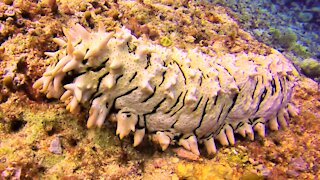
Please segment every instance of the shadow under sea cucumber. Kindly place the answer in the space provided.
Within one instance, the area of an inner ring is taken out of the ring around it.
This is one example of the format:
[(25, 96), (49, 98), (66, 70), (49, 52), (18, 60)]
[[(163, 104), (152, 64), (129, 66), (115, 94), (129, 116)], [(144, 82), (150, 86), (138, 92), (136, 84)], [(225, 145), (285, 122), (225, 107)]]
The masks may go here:
[[(254, 131), (264, 138), (266, 125), (273, 130), (278, 130), (280, 125), (285, 127), (290, 115), (294, 116), (299, 112), (290, 101), (293, 88), (295, 84), (294, 67), (285, 57), (275, 50), (266, 56), (250, 53), (227, 54), (210, 56), (195, 49), (186, 51), (175, 47), (171, 48), (156, 45), (145, 39), (137, 38), (126, 28), (122, 28), (114, 32), (106, 32), (101, 25), (97, 32), (90, 32), (77, 23), (68, 30), (63, 29), (68, 42), (55, 37), (54, 41), (60, 46), (60, 50), (45, 54), (54, 57), (58, 60), (55, 64), (49, 66), (43, 76), (34, 83), (33, 87), (38, 89), (49, 98), (58, 98), (67, 104), (67, 109), (73, 113), (78, 112), (82, 106), (90, 106), (87, 127), (101, 126), (106, 119), (117, 121), (117, 126), (116, 134), (122, 139), (132, 131), (134, 135), (134, 146), (138, 146), (146, 134), (164, 150), (171, 144), (178, 144), (198, 155), (199, 156), (198, 143), (204, 143), (209, 155), (216, 152), (215, 139), (223, 145), (235, 145), (234, 132), (254, 140)], [(63, 84), (65, 78), (74, 78), (70, 84)]]

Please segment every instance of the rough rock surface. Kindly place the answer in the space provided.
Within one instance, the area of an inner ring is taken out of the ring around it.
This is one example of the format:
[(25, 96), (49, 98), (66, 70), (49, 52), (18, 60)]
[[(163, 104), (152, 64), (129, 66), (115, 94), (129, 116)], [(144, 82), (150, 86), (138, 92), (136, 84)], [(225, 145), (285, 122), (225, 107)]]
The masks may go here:
[[(165, 179), (213, 177), (222, 179), (257, 178), (280, 179), (296, 178), (307, 179), (315, 179), (320, 172), (320, 168), (318, 164), (320, 155), (319, 118), (319, 100), (320, 96), (318, 84), (309, 79), (301, 77), (293, 94), (293, 100), (300, 110), (300, 116), (290, 119), (288, 127), (275, 132), (267, 131), (267, 137), (263, 139), (259, 138), (253, 142), (247, 139), (240, 139), (234, 147), (219, 147), (218, 153), (211, 158), (204, 156), (196, 157), (183, 149), (170, 148), (165, 152), (160, 151), (157, 147), (145, 141), (139, 146), (134, 149), (132, 145), (133, 138), (125, 138), (121, 141), (114, 135), (116, 128), (112, 123), (104, 125), (101, 129), (88, 130), (85, 126), (86, 120), (86, 112), (81, 112), (73, 115), (66, 111), (64, 105), (56, 101), (48, 100), (38, 93), (31, 87), (35, 80), (41, 77), (46, 68), (54, 59), (45, 60), (44, 52), (57, 50), (57, 46), (52, 41), (52, 37), (62, 37), (62, 27), (67, 27), (68, 22), (79, 22), (84, 26), (97, 29), (98, 22), (103, 22), (110, 31), (123, 24), (133, 32), (137, 37), (146, 36), (160, 45), (163, 39), (172, 41), (172, 45), (183, 49), (208, 47), (215, 52), (227, 53), (248, 52), (266, 55), (270, 53), (270, 48), (255, 40), (247, 33), (242, 30), (229, 14), (229, 10), (219, 6), (212, 7), (208, 4), (189, 3), (184, 1), (142, 1), (133, 2), (119, 1), (115, 2), (95, 1), (43, 1), (39, 2), (14, 0), (12, 5), (1, 3), (1, 14), (10, 8), (16, 12), (2, 16), (3, 20), (0, 26), (0, 36), (1, 40), (0, 55), (1, 92), (0, 103), (0, 166), (1, 178), (30, 178), (34, 177), (53, 178), (120, 178), (124, 179), (141, 178), (149, 179), (161, 176)], [(57, 135), (61, 142), (62, 154), (54, 154), (49, 151), (50, 144)], [(205, 151), (201, 146), (199, 151)]]

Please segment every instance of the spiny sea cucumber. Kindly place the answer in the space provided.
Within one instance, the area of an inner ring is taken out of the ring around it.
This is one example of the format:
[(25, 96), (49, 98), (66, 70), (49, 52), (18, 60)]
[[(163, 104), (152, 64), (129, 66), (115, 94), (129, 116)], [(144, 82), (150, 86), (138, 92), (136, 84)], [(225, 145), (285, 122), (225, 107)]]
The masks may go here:
[(121, 139), (134, 131), (134, 146), (139, 145), (146, 133), (165, 150), (171, 144), (176, 143), (199, 155), (198, 143), (204, 143), (208, 154), (216, 153), (215, 139), (223, 145), (231, 145), (235, 143), (234, 132), (254, 140), (254, 129), (260, 136), (265, 137), (265, 127), (267, 123), (270, 129), (277, 130), (279, 125), (286, 126), (289, 115), (295, 115), (298, 111), (290, 102), (291, 94), (295, 83), (294, 68), (290, 62), (274, 49), (271, 54), (266, 56), (250, 53), (229, 54), (209, 56), (195, 49), (191, 49), (187, 51), (176, 48), (169, 48), (153, 44), (149, 41), (141, 38), (137, 39), (128, 29), (124, 28), (108, 33), (100, 26), (98, 32), (90, 32), (77, 23), (69, 30), (63, 29), (68, 42), (55, 37), (54, 41), (62, 48), (55, 52), (45, 53), (58, 61), (49, 67), (40, 79), (35, 82), (33, 87), (37, 88), (49, 98), (58, 98), (68, 104), (66, 108), (73, 113), (78, 112), (81, 107), (90, 106), (87, 127), (101, 126), (107, 118), (117, 121), (117, 128), (116, 133)]

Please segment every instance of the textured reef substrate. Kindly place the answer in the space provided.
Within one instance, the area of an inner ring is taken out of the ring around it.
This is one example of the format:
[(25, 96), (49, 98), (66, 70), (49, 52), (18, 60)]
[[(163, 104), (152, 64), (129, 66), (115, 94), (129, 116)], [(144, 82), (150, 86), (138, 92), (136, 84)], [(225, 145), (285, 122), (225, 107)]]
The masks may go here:
[(226, 53), (251, 52), (268, 55), (270, 48), (254, 39), (250, 34), (241, 29), (230, 9), (221, 6), (203, 3), (189, 3), (185, 1), (112, 1), (60, 1), (44, 0), (40, 2), (16, 0), (12, 1), (6, 0), (0, 3), (0, 43), (0, 92), (0, 177), (6, 179), (14, 178), (29, 179), (34, 177), (51, 178), (68, 178), (77, 179), (102, 177), (116, 179), (149, 179), (161, 176), (165, 179), (192, 178), (204, 179), (208, 178), (225, 179), (289, 179), (315, 179), (320, 172), (320, 160), (319, 113), (320, 107), (319, 100), (320, 96), (318, 84), (307, 78), (300, 76), (293, 94), (293, 101), (300, 109), (300, 116), (290, 119), (288, 127), (279, 131), (267, 131), (267, 137), (263, 139), (257, 137), (255, 141), (238, 137), (235, 147), (219, 147), (218, 153), (212, 157), (207, 157), (204, 148), (200, 146), (200, 152), (205, 155), (199, 157), (179, 147), (172, 147), (164, 152), (146, 140), (139, 146), (133, 149), (131, 136), (120, 141), (115, 134), (115, 125), (107, 123), (100, 129), (89, 129), (85, 127), (87, 112), (72, 115), (65, 109), (65, 105), (53, 100), (49, 100), (32, 88), (32, 84), (40, 77), (52, 60), (46, 60), (44, 52), (57, 50), (58, 46), (53, 43), (52, 38), (63, 36), (62, 27), (68, 27), (69, 22), (78, 22), (84, 26), (93, 29), (97, 28), (98, 22), (105, 24), (109, 31), (123, 25), (137, 37), (144, 36), (163, 46), (174, 46), (184, 49), (197, 47), (204, 50), (209, 47), (218, 52)]
[(319, 82), (320, 73), (319, 68), (320, 50), (320, 2), (311, 0), (301, 1), (279, 0), (260, 0), (256, 1), (246, 0), (209, 0), (211, 3), (218, 4), (228, 7), (234, 11), (236, 19), (246, 31), (251, 34), (261, 42), (273, 47), (282, 52), (286, 56), (293, 61), (295, 65), (301, 68), (303, 73)]

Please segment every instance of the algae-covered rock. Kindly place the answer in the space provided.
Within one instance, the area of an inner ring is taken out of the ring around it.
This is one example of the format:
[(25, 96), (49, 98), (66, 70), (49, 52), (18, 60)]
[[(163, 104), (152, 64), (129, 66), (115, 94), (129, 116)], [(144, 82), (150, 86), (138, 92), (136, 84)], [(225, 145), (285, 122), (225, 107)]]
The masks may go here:
[(313, 16), (313, 14), (309, 12), (300, 12), (298, 15), (298, 20), (302, 22), (308, 22), (312, 20)]
[[(106, 32), (116, 31), (123, 26), (129, 29), (138, 37), (151, 39), (153, 44), (159, 44), (162, 37), (170, 38), (169, 48), (173, 48), (171, 43), (179, 48), (190, 49), (196, 48), (211, 55), (238, 52), (257, 53), (268, 56), (271, 48), (263, 44), (268, 42), (262, 40), (258, 41), (246, 31), (242, 30), (244, 26), (255, 26), (261, 35), (271, 35), (280, 40), (288, 27), (281, 29), (275, 24), (270, 25), (271, 16), (277, 9), (269, 13), (253, 8), (258, 14), (254, 14), (256, 20), (252, 19), (252, 12), (243, 4), (249, 1), (220, 1), (220, 6), (209, 3), (199, 4), (195, 1), (161, 1), (149, 0), (138, 1), (66, 0), (38, 0), (7, 0), (1, 2), (0, 17), (4, 20), (0, 24), (0, 153), (0, 179), (160, 179), (246, 179), (286, 179), (290, 178), (301, 179), (316, 179), (320, 171), (318, 160), (320, 156), (320, 141), (319, 130), (320, 95), (317, 83), (307, 78), (303, 78), (297, 84), (298, 90), (292, 95), (301, 112), (297, 118), (290, 118), (288, 129), (277, 132), (266, 131), (267, 137), (262, 140), (258, 137), (252, 142), (244, 137), (237, 141), (235, 147), (222, 147), (217, 143), (218, 153), (208, 158), (203, 145), (199, 146), (203, 155), (195, 158), (184, 152), (173, 151), (170, 147), (165, 153), (145, 139), (139, 147), (132, 147), (133, 136), (121, 140), (115, 135), (116, 129), (112, 123), (107, 123), (100, 129), (88, 130), (85, 126), (88, 110), (84, 108), (78, 114), (71, 114), (64, 110), (64, 104), (52, 99), (47, 99), (31, 88), (34, 81), (40, 77), (47, 66), (55, 61), (54, 57), (47, 59), (45, 52), (57, 51), (58, 46), (52, 42), (53, 38), (62, 38), (63, 31), (73, 22), (78, 22), (87, 29), (98, 30), (98, 23), (106, 25)], [(303, 42), (301, 36), (308, 34), (296, 33), (298, 39), (288, 38), (293, 43), (284, 43), (296, 53), (304, 54), (306, 49), (313, 55), (318, 34), (312, 36), (311, 44)], [(229, 9), (222, 6), (232, 2), (244, 12), (242, 17), (236, 15)], [(306, 71), (319, 68), (318, 62), (314, 59), (305, 63)], [(296, 165), (298, 161), (292, 159), (303, 157), (303, 169)], [(128, 48), (133, 51), (137, 44), (128, 44)], [(7, 71), (11, 64), (16, 64), (17, 68)], [(319, 8), (314, 7), (312, 12), (319, 12)], [(275, 20), (287, 20), (287, 18), (280, 17)], [(237, 25), (237, 18), (244, 24)], [(263, 28), (271, 30), (265, 34)], [(60, 141), (56, 147), (57, 137)], [(257, 5), (258, 1), (249, 5)]]
[(235, 176), (235, 172), (229, 165), (219, 164), (219, 163), (207, 165), (205, 164), (196, 164), (184, 163), (180, 163), (177, 165), (176, 172), (177, 176), (181, 179), (204, 179), (202, 180), (209, 179), (213, 179), (217, 180), (230, 179), (228, 180), (238, 179), (236, 175)]
[(285, 31), (280, 34), (276, 31), (274, 38), (275, 41), (278, 42), (281, 47), (285, 49), (291, 50), (294, 46), (295, 45), (297, 40), (297, 36), (293, 31), (289, 29), (290, 30)]
[(299, 56), (304, 58), (308, 58), (310, 55), (309, 51), (308, 53), (308, 49), (307, 47), (300, 44), (296, 44), (293, 48), (293, 51)]
[(303, 60), (300, 64), (300, 66), (302, 70), (307, 76), (315, 78), (319, 78), (320, 76), (320, 65), (319, 61), (316, 61), (318, 60), (311, 58), (310, 58)]

